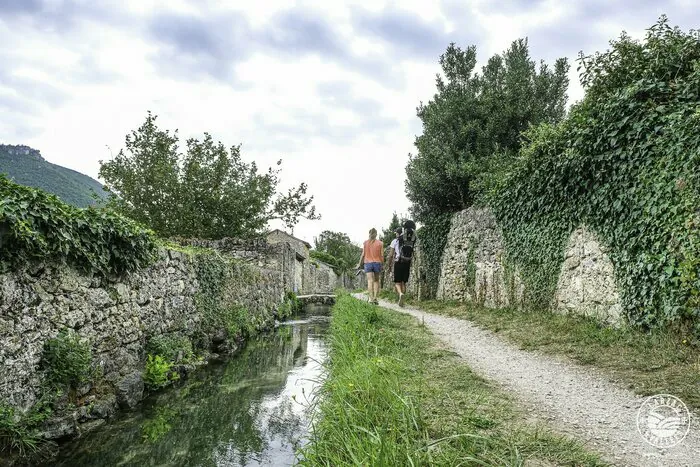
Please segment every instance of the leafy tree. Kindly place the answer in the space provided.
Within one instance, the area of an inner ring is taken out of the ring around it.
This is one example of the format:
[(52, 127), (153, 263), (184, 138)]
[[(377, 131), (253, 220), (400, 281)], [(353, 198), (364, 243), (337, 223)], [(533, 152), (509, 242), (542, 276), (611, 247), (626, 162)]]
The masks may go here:
[(353, 243), (347, 234), (339, 232), (325, 230), (319, 236), (314, 238), (315, 250), (318, 252), (324, 253), (331, 256), (337, 260), (337, 265), (341, 271), (346, 271), (354, 268), (358, 261), (362, 252), (361, 248)]
[(394, 212), (390, 223), (388, 228), (382, 229), (382, 233), (381, 237), (383, 244), (385, 248), (389, 246), (391, 242), (395, 237), (395, 232), (398, 227), (401, 227), (402, 223), (399, 219), (399, 217), (396, 212)]
[(179, 153), (177, 131), (160, 130), (156, 124), (157, 117), (149, 112), (143, 125), (126, 137), (126, 150), (121, 150), (113, 160), (101, 163), (100, 176), (105, 182), (110, 195), (108, 204), (116, 210), (149, 226), (159, 234), (165, 236), (195, 236), (205, 238), (242, 237), (254, 235), (264, 229), (270, 220), (281, 219), (291, 230), (300, 218), (319, 219), (312, 204), (313, 196), (307, 197), (307, 185), (303, 183), (283, 194), (277, 192), (280, 169), (270, 169), (265, 173), (259, 173), (256, 163), (247, 163), (242, 160), (239, 146), (234, 146), (229, 150), (206, 133), (201, 141), (193, 138), (186, 141), (187, 154)]
[(520, 133), (531, 125), (546, 122), (554, 123), (562, 119), (565, 113), (568, 65), (566, 58), (558, 59), (552, 69), (542, 61), (539, 66), (530, 58), (527, 39), (514, 41), (503, 54), (491, 57), (480, 75), (474, 72), (476, 61), (476, 47), (472, 46), (462, 49), (451, 43), (439, 61), (444, 74), (436, 79), (437, 92), (427, 105), (421, 104), (416, 111), (423, 124), (423, 134), (416, 138), (417, 155), (409, 155), (406, 185), (407, 196), (412, 203), (412, 211), (417, 220), (423, 220), (424, 216), (458, 211), (472, 205), (480, 194), (492, 185), (491, 174), (503, 172), (520, 146)]

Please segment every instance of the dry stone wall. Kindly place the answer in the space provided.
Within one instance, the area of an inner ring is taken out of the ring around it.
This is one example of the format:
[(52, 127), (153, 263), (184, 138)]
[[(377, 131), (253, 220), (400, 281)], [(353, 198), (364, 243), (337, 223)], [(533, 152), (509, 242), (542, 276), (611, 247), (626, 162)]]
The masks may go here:
[(584, 227), (576, 229), (571, 235), (566, 250), (565, 259), (560, 272), (554, 302), (554, 306), (558, 311), (579, 313), (594, 317), (603, 322), (614, 324), (621, 320), (621, 311), (620, 296), (615, 284), (614, 267), (607, 253), (607, 249), (599, 242), (594, 233)]
[[(447, 245), (444, 252), (437, 294), (438, 299), (472, 302), (493, 308), (508, 306), (522, 307), (525, 294), (524, 285), (516, 268), (509, 270), (504, 263), (504, 247), (502, 234), (491, 209), (472, 207), (455, 214), (452, 219)], [(553, 310), (590, 315), (608, 323), (620, 322), (620, 299), (615, 283), (614, 269), (604, 247), (588, 229), (581, 227), (572, 233), (566, 251), (552, 305)]]
[(485, 208), (469, 208), (453, 216), (446, 246), (443, 256), (437, 294), (438, 299), (476, 302), (488, 307), (518, 306), (522, 302), (523, 288), (517, 272), (509, 275), (504, 267), (503, 258), (504, 251), (502, 236), (492, 212)]
[[(53, 265), (34, 265), (19, 271), (0, 275), (0, 359), (3, 369), (0, 379), (0, 400), (25, 409), (35, 402), (42, 378), (39, 366), (45, 341), (56, 336), (62, 329), (71, 329), (90, 343), (95, 361), (99, 362), (105, 381), (116, 388), (125, 387), (124, 381), (137, 380), (134, 376), (143, 365), (146, 339), (156, 335), (180, 333), (191, 337), (198, 331), (202, 316), (195, 303), (200, 287), (196, 271), (198, 256), (164, 249), (156, 263), (117, 282), (79, 273), (70, 267)], [(238, 262), (230, 262), (228, 272), (236, 286), (226, 289), (223, 305), (240, 305), (248, 310), (256, 327), (263, 328), (273, 323), (275, 312), (284, 295), (284, 286), (279, 273)], [(117, 397), (129, 406), (138, 401), (138, 395), (129, 394), (130, 388), (117, 392)]]

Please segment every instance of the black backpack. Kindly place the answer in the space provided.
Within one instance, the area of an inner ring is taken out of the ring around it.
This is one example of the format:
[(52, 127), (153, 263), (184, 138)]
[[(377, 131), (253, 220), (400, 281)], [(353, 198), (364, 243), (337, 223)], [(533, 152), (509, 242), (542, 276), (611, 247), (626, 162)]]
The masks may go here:
[(404, 224), (402, 233), (399, 237), (399, 262), (410, 262), (412, 259), (414, 251), (414, 246), (416, 241), (415, 224), (412, 220), (407, 220)]

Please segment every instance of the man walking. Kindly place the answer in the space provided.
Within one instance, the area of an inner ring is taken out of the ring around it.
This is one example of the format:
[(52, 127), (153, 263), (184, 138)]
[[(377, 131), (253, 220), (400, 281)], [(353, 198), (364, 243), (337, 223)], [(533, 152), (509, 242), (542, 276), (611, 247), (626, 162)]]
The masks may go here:
[(390, 246), (393, 258), (393, 272), (395, 287), (399, 297), (398, 304), (402, 307), (404, 306), (406, 290), (406, 285), (409, 279), (410, 273), (410, 268), (413, 255), (416, 238), (415, 229), (416, 227), (413, 221), (407, 219), (402, 227), (397, 228), (395, 232), (396, 238), (391, 242)]

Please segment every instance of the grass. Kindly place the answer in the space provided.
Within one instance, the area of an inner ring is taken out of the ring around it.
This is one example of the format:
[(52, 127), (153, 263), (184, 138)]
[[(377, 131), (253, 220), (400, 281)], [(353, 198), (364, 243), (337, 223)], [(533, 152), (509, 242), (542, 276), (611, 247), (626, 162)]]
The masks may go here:
[(334, 307), (330, 337), (330, 352), (327, 377), (322, 386), (310, 443), (300, 451), (300, 465), (407, 465), (462, 465), (497, 466), (546, 465), (605, 465), (598, 457), (585, 451), (578, 443), (551, 433), (545, 428), (527, 423), (510, 398), (488, 382), (476, 375), (451, 352), (440, 346), (427, 329), (411, 317), (373, 306), (342, 294)]
[[(521, 348), (565, 357), (580, 364), (593, 366), (600, 369), (614, 381), (641, 395), (646, 396), (663, 393), (672, 394), (682, 399), (687, 405), (696, 409), (700, 409), (700, 354), (697, 347), (690, 346), (691, 339), (679, 332), (661, 331), (647, 333), (626, 327), (616, 329), (601, 325), (593, 319), (577, 315), (548, 312), (531, 312), (509, 309), (491, 309), (464, 303), (433, 301), (416, 302), (409, 300), (410, 304), (416, 305), (425, 311), (467, 320), (501, 335)], [(384, 293), (382, 297), (396, 301), (396, 293)]]

